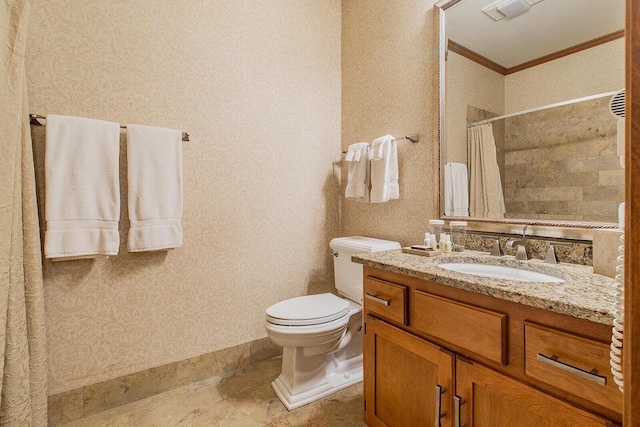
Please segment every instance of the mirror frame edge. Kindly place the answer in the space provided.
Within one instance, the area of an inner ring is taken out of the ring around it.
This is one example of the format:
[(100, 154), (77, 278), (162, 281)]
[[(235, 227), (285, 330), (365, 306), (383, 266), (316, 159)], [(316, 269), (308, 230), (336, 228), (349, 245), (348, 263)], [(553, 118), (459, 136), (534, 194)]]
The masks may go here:
[(618, 224), (614, 223), (575, 221), (559, 221), (547, 220), (459, 217), (445, 216), (444, 211), (444, 195), (442, 190), (444, 185), (442, 172), (445, 165), (446, 147), (444, 143), (446, 131), (444, 118), (445, 110), (445, 66), (447, 51), (445, 31), (445, 10), (463, 0), (439, 0), (434, 5), (438, 17), (437, 22), (438, 26), (437, 30), (438, 72), (438, 123), (439, 189), (439, 203), (438, 210), (440, 219), (451, 221), (460, 220), (467, 221), (469, 230), (488, 233), (505, 234), (521, 234), (523, 225), (527, 225), (527, 235), (562, 239), (593, 240), (593, 231), (597, 229), (618, 229)]

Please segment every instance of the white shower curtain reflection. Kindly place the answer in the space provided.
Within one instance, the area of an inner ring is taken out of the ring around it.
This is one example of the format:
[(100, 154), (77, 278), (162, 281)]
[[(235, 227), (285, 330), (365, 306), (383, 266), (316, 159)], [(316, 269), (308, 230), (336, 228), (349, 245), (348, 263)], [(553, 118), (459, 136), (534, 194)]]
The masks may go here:
[(467, 137), (468, 149), (469, 187), (470, 194), (469, 207), (469, 215), (473, 217), (502, 218), (506, 212), (500, 174), (497, 162), (496, 147), (491, 124), (487, 124), (469, 128)]

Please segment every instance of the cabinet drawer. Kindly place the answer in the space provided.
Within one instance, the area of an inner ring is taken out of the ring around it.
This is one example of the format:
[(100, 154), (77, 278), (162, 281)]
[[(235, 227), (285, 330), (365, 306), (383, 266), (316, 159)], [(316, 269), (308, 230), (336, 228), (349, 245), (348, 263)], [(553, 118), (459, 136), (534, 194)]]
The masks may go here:
[(364, 308), (385, 318), (396, 322), (405, 325), (407, 324), (407, 287), (371, 277), (366, 277), (364, 287)]
[(614, 382), (610, 373), (609, 356), (609, 345), (564, 332), (531, 323), (525, 321), (525, 369), (526, 375), (544, 382), (608, 408), (621, 413), (623, 396)]
[(413, 316), (416, 329), (499, 363), (507, 365), (507, 341), (506, 337), (507, 315), (487, 310), (433, 295), (416, 290)]

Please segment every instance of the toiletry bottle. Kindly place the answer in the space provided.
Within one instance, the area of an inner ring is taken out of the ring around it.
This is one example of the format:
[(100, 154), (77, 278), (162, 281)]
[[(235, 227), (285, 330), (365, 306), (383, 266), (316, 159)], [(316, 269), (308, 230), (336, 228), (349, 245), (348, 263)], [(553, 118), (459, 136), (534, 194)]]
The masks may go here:
[(452, 252), (452, 246), (451, 235), (445, 235), (445, 252), (450, 253)]
[(445, 234), (443, 233), (441, 234), (440, 235), (440, 239), (438, 243), (438, 247), (443, 253), (446, 252)]
[(424, 246), (428, 247), (426, 248), (431, 248), (432, 246), (431, 237), (431, 233), (427, 232), (425, 234), (424, 242)]

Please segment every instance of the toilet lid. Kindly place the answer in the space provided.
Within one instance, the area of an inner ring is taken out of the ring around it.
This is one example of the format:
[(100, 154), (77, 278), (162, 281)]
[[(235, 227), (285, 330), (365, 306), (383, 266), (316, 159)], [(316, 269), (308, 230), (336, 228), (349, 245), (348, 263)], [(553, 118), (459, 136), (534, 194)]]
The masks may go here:
[(349, 313), (350, 303), (330, 293), (311, 295), (292, 298), (277, 303), (266, 309), (267, 321), (274, 324), (289, 326), (299, 326), (320, 324), (332, 321), (341, 318)]

